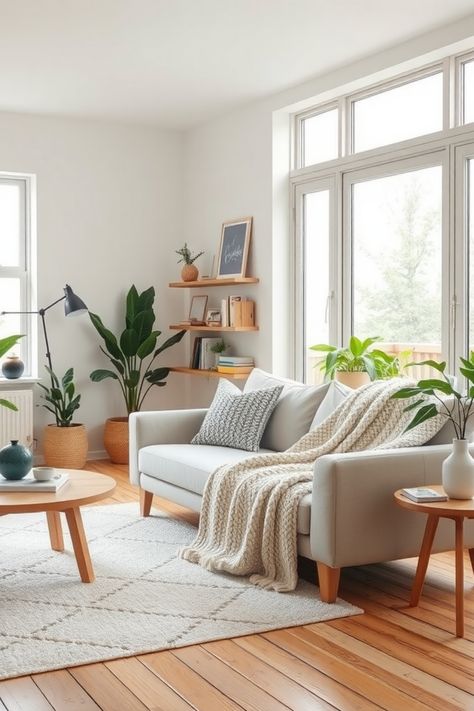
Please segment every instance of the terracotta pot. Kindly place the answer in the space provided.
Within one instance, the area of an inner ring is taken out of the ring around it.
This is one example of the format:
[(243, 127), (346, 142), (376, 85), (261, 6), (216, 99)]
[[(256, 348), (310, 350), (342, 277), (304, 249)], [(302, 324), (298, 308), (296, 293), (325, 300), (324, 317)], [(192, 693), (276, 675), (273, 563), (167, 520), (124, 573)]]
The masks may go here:
[(362, 386), (370, 382), (370, 378), (367, 372), (350, 372), (336, 371), (335, 379), (348, 387), (353, 389), (357, 389)]
[(45, 465), (59, 468), (78, 469), (82, 469), (86, 463), (88, 451), (88, 443), (86, 430), (83, 424), (73, 424), (68, 427), (59, 427), (56, 425), (50, 425), (45, 428), (44, 433), (43, 446)]
[(115, 417), (106, 420), (104, 432), (104, 446), (112, 462), (119, 464), (128, 464), (129, 458), (129, 440), (128, 417)]
[(194, 281), (198, 279), (199, 271), (197, 267), (193, 264), (185, 264), (181, 271), (181, 277), (184, 282)]

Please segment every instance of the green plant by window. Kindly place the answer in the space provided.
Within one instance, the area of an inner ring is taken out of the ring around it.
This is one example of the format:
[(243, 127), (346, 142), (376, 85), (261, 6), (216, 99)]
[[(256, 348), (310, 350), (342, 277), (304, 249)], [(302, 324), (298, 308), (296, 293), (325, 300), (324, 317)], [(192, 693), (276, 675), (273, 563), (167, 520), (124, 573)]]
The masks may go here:
[[(24, 335), (13, 335), (0, 339), (0, 357), (6, 354), (19, 340)], [(6, 399), (0, 398), (0, 405), (16, 412), (18, 409), (12, 402)]]
[(202, 251), (193, 256), (186, 242), (183, 247), (178, 250), (174, 252), (180, 256), (180, 258), (177, 263), (183, 262), (188, 265), (192, 265), (198, 258), (204, 254), (204, 251)]
[(74, 375), (73, 368), (68, 369), (60, 381), (54, 372), (47, 366), (45, 366), (51, 378), (51, 386), (46, 386), (40, 383), (37, 384), (43, 389), (45, 394), (40, 396), (50, 404), (41, 405), (55, 416), (56, 426), (61, 427), (71, 427), (74, 413), (80, 406), (81, 395), (76, 393), (76, 389), (73, 381)]
[(406, 352), (393, 356), (380, 349), (369, 350), (374, 343), (383, 340), (379, 337), (371, 337), (361, 340), (355, 336), (351, 336), (348, 347), (337, 347), (326, 344), (318, 344), (310, 347), (311, 350), (327, 354), (320, 364), (320, 368), (324, 373), (326, 380), (334, 379), (336, 372), (367, 372), (371, 380), (390, 378), (398, 376), (404, 366), (403, 361), (408, 356)]

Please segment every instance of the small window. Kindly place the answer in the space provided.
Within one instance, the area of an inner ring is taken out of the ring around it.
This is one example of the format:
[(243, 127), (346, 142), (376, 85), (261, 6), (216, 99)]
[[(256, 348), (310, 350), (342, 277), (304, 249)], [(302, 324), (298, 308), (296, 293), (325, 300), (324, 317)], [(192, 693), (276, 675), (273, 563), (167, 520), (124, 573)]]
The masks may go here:
[(467, 123), (474, 122), (474, 60), (462, 63), (462, 123)]
[(353, 152), (359, 152), (443, 130), (443, 79), (442, 72), (437, 73), (354, 101), (352, 105), (353, 133)]
[(332, 109), (303, 119), (301, 127), (302, 135), (302, 168), (311, 165), (338, 158), (338, 109)]

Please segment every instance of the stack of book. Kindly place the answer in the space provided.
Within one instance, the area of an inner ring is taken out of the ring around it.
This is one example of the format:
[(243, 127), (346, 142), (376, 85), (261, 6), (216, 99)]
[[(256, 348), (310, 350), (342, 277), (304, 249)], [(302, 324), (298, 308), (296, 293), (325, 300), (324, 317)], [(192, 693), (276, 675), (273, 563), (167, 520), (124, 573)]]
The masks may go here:
[(251, 357), (225, 356), (225, 355), (219, 358), (217, 369), (218, 373), (229, 374), (247, 374), (251, 372), (254, 366), (254, 359)]

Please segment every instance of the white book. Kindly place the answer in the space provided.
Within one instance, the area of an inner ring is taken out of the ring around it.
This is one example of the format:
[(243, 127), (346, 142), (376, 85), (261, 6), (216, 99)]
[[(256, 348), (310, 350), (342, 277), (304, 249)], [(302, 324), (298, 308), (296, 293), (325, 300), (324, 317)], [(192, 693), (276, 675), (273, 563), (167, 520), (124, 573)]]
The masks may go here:
[(433, 489), (425, 487), (415, 487), (411, 488), (406, 488), (402, 489), (402, 494), (406, 497), (413, 501), (418, 502), (428, 502), (445, 501), (449, 498), (444, 493), (440, 493)]
[(228, 327), (229, 325), (229, 305), (228, 298), (225, 298), (221, 300), (221, 323), (222, 327)]
[(199, 369), (208, 370), (215, 367), (216, 361), (216, 355), (212, 350), (211, 352), (211, 347), (222, 340), (221, 338), (204, 338), (203, 336), (201, 343), (201, 349)]
[(30, 472), (26, 477), (20, 480), (7, 480), (0, 476), (0, 492), (36, 492), (55, 493), (67, 483), (69, 476), (67, 473), (57, 474), (54, 478), (47, 481), (37, 481)]

